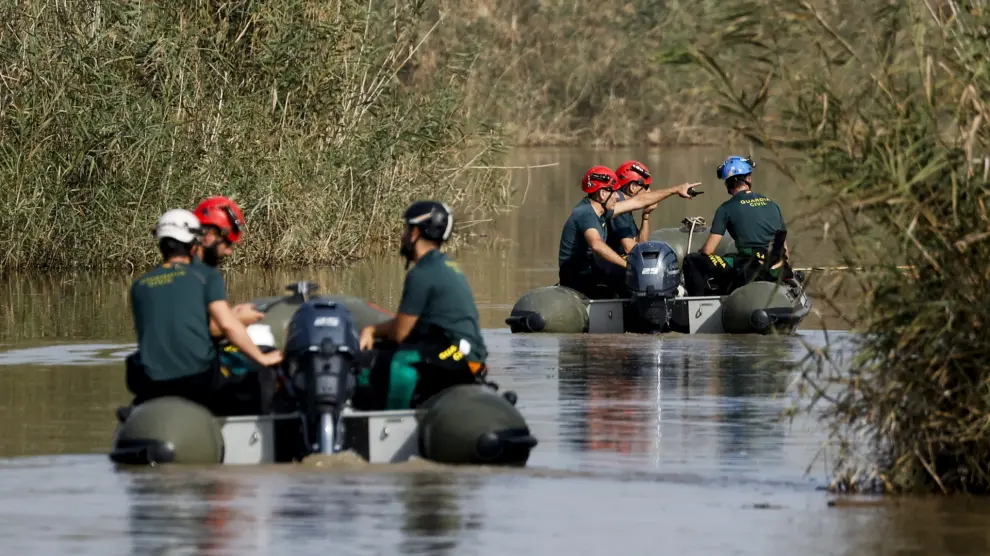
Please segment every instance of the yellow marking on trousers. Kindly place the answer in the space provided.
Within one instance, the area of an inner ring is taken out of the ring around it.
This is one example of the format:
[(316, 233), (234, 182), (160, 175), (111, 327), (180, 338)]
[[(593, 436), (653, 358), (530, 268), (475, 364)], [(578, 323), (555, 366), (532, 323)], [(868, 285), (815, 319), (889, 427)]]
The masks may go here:
[(464, 357), (457, 346), (452, 345), (446, 349), (439, 354), (439, 357), (442, 361), (452, 357), (454, 361), (460, 361)]

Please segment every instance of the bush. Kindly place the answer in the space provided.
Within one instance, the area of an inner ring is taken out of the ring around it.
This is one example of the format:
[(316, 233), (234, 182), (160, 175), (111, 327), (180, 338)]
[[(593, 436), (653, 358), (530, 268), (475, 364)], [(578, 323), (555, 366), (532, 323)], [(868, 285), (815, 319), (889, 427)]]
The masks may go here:
[(192, 207), (207, 195), (226, 194), (245, 209), (249, 234), (237, 258), (255, 265), (327, 264), (366, 255), (397, 231), (400, 211), (414, 198), (438, 198), (453, 204), (461, 221), (507, 201), (507, 175), (490, 164), (501, 153), (500, 136), (485, 120), (466, 113), (463, 103), (467, 66), (455, 55), (415, 89), (403, 84), (406, 61), (429, 35), (421, 30), (431, 11), (421, 2), (360, 2), (352, 0), (242, 0), (230, 2), (126, 2), (118, 0), (68, 4), (29, 0), (0, 6), (5, 29), (0, 38), (3, 71), (0, 104), (0, 269), (143, 266), (158, 258), (150, 233), (157, 217), (169, 208)]
[[(836, 488), (861, 488), (867, 478), (887, 492), (990, 492), (990, 368), (985, 366), (990, 347), (985, 328), (990, 320), (990, 236), (987, 210), (990, 175), (990, 104), (989, 14), (985, 3), (917, 0), (872, 4), (838, 1), (738, 2), (720, 27), (736, 29), (700, 47), (685, 45), (671, 52), (668, 60), (693, 63), (718, 79), (724, 114), (742, 134), (777, 153), (776, 161), (820, 201), (822, 222), (835, 228), (839, 246), (850, 264), (878, 263), (867, 272), (848, 276), (862, 287), (867, 299), (854, 318), (859, 335), (855, 357), (848, 366), (836, 363), (830, 350), (813, 351), (806, 362), (804, 386), (813, 393), (812, 402), (827, 401), (823, 415), (845, 452), (837, 471)], [(797, 51), (818, 53), (814, 63)], [(897, 264), (908, 263), (914, 270), (906, 272)], [(729, 69), (724, 52), (734, 57)]]

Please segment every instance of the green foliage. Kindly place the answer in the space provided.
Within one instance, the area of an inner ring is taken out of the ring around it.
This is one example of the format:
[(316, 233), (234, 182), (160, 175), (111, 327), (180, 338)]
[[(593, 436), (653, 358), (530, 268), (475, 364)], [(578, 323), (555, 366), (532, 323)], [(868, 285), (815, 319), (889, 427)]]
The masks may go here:
[(484, 120), (467, 113), (463, 104), (467, 69), (452, 63), (425, 77), (423, 87), (407, 87), (402, 78), (407, 61), (428, 36), (421, 28), (432, 12), (421, 2), (360, 2), (352, 0), (239, 0), (231, 2), (125, 2), (121, 0), (75, 3), (29, 0), (0, 6), (4, 29), (0, 34), (0, 184), (0, 269), (57, 269), (148, 264), (158, 255), (149, 234), (156, 218), (168, 208), (191, 207), (207, 195), (223, 194), (233, 197), (246, 211), (248, 233), (237, 257), (256, 265), (325, 264), (369, 254), (395, 235), (400, 211), (414, 198), (437, 198), (453, 204), (461, 221), (507, 200), (506, 172), (488, 169), (501, 152), (499, 133)]
[[(745, 9), (728, 13), (722, 28), (747, 29), (746, 33), (727, 33), (705, 46), (681, 45), (670, 53), (672, 59), (689, 60), (719, 79), (724, 114), (738, 131), (777, 154), (775, 161), (819, 202), (821, 223), (836, 230), (834, 237), (850, 265), (879, 261), (876, 270), (853, 277), (868, 297), (854, 317), (860, 336), (856, 358), (847, 366), (837, 364), (829, 350), (811, 352), (804, 377), (815, 402), (827, 400), (823, 416), (846, 451), (838, 468), (837, 487), (855, 488), (871, 477), (887, 491), (990, 492), (990, 367), (984, 365), (990, 354), (986, 330), (990, 316), (990, 218), (987, 213), (990, 175), (990, 104), (990, 55), (987, 38), (990, 19), (985, 3), (919, 0), (873, 4), (838, 1), (785, 0), (780, 2), (745, 2)], [(867, 476), (855, 451), (865, 447), (873, 464)], [(900, 262), (912, 265), (912, 272), (897, 268)], [(814, 50), (816, 61), (798, 54)]]

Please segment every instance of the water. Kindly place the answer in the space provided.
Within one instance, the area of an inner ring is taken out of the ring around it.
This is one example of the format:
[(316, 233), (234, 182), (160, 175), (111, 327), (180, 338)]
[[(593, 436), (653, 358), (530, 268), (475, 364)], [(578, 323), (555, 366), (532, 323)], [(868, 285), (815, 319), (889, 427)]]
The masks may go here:
[[(509, 334), (503, 321), (515, 299), (528, 289), (556, 282), (555, 258), (560, 225), (580, 195), (577, 184), (591, 157), (614, 166), (634, 153), (539, 150), (519, 155), (521, 164), (560, 163), (553, 169), (518, 173), (520, 207), (485, 230), (493, 241), (456, 254), (476, 290), (496, 381), (520, 393), (519, 406), (540, 442), (525, 470), (437, 469), (419, 464), (391, 466), (278, 466), (114, 472), (105, 455), (115, 423), (112, 410), (128, 400), (120, 358), (134, 345), (125, 291), (131, 277), (75, 275), (8, 280), (0, 288), (0, 529), (9, 554), (458, 554), (636, 554), (666, 552), (673, 554), (986, 554), (988, 545), (985, 523), (990, 507), (983, 501), (901, 501), (875, 506), (829, 508), (821, 488), (827, 480), (826, 461), (817, 456), (825, 437), (815, 421), (782, 422), (777, 418), (794, 400), (785, 363), (804, 354), (803, 342), (823, 344), (822, 323), (835, 327), (834, 313), (807, 319), (799, 336), (787, 338), (692, 336), (529, 336)], [(274, 293), (293, 280), (314, 279), (327, 291), (347, 291), (394, 309), (404, 270), (395, 256), (340, 271), (228, 272), (228, 293), (236, 302)], [(661, 205), (652, 221), (668, 228), (685, 216), (710, 216), (725, 193), (707, 177), (725, 153), (693, 149), (642, 155), (660, 184), (702, 179), (709, 193), (692, 201), (671, 200)], [(792, 225), (791, 245), (798, 265), (830, 264), (832, 255), (815, 232)], [(768, 171), (759, 189), (779, 200), (788, 215), (801, 208), (796, 195)]]

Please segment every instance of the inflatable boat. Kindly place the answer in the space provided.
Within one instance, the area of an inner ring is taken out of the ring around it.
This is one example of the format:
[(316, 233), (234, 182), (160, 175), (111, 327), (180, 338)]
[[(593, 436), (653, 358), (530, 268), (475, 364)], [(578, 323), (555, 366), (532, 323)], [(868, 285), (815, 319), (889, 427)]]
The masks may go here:
[(267, 314), (262, 321), (247, 328), (250, 336), (262, 350), (281, 349), (285, 358), (277, 373), (279, 383), (270, 411), (262, 414), (215, 416), (206, 407), (183, 398), (165, 397), (117, 410), (118, 424), (109, 458), (118, 465), (155, 465), (161, 463), (207, 464), (260, 464), (294, 462), (311, 455), (353, 451), (371, 463), (397, 463), (416, 456), (441, 463), (524, 466), (536, 441), (516, 407), (516, 396), (511, 391), (498, 395), (496, 383), (460, 385), (443, 390), (413, 410), (361, 411), (352, 404), (356, 387), (356, 373), (370, 359), (359, 351), (358, 336), (361, 327), (387, 320), (392, 315), (358, 298), (347, 296), (310, 297), (318, 286), (307, 281), (290, 285), (291, 296), (255, 300), (254, 305)]
[[(515, 304), (505, 322), (513, 333), (659, 333), (666, 332), (724, 334), (792, 334), (811, 310), (811, 302), (804, 290), (800, 277), (780, 282), (753, 281), (722, 296), (683, 296), (681, 266), (685, 255), (706, 239), (708, 230), (702, 218), (685, 219), (681, 228), (659, 229), (650, 234), (649, 241), (637, 244), (627, 256), (627, 267), (622, 278), (629, 296), (623, 299), (591, 299), (575, 290), (557, 285), (539, 288), (525, 293)], [(736, 251), (731, 236), (724, 235), (715, 253), (723, 256)]]

